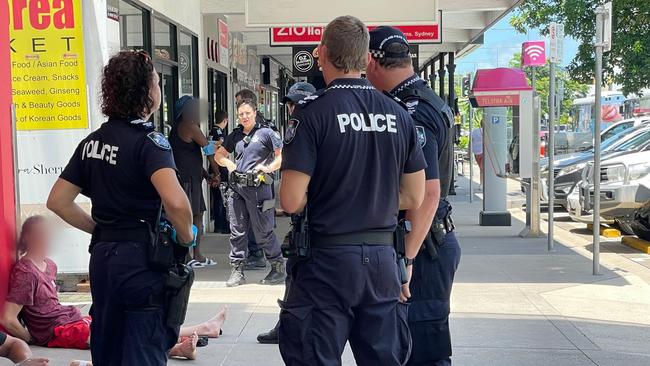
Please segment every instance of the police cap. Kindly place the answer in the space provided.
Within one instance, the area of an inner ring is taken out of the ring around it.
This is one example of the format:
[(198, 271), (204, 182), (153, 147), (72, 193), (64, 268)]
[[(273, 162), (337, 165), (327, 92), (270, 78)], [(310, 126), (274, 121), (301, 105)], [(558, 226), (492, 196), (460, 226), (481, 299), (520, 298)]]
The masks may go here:
[(291, 102), (296, 103), (306, 97), (311, 95), (316, 92), (315, 88), (312, 84), (305, 82), (297, 82), (291, 86), (287, 94), (282, 101), (284, 103)]
[(411, 56), (408, 49), (404, 52), (387, 52), (386, 50), (388, 45), (395, 43), (400, 43), (407, 46), (409, 45), (407, 40), (403, 33), (398, 29), (390, 26), (380, 26), (369, 32), (370, 38), (369, 46), (370, 52), (373, 58), (406, 58)]

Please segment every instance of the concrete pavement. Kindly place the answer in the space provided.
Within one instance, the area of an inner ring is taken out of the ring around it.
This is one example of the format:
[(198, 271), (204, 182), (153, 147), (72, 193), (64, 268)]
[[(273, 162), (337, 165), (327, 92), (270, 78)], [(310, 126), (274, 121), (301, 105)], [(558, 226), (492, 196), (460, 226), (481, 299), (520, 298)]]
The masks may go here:
[[(556, 252), (547, 253), (545, 238), (521, 239), (517, 235), (523, 227), (524, 213), (513, 207), (513, 227), (479, 227), (478, 220), (481, 203), (477, 196), (473, 204), (469, 203), (467, 180), (459, 176), (458, 196), (451, 197), (457, 230), (463, 254), (452, 298), (452, 334), (454, 345), (454, 364), (471, 366), (574, 365), (604, 365), (650, 366), (650, 351), (646, 346), (650, 341), (650, 270), (643, 265), (650, 256), (633, 252), (616, 242), (605, 242), (601, 259), (603, 268), (601, 276), (591, 276), (591, 247), (587, 235), (575, 233), (560, 222), (556, 229)], [(278, 309), (276, 300), (283, 294), (283, 286), (268, 287), (255, 284), (267, 271), (248, 271), (247, 275), (248, 285), (233, 289), (224, 288), (229, 271), (227, 258), (228, 244), (224, 235), (210, 235), (204, 239), (205, 252), (220, 262), (218, 266), (199, 270), (192, 292), (188, 323), (195, 323), (209, 318), (222, 306), (227, 305), (230, 309), (222, 338), (210, 340), (208, 347), (199, 349), (199, 361), (170, 361), (171, 365), (282, 365), (277, 346), (256, 344), (255, 336), (276, 324)], [(89, 359), (89, 352), (34, 348), (34, 353), (52, 358), (52, 365), (64, 365), (71, 359)], [(61, 298), (88, 307), (89, 300), (87, 294), (65, 294)], [(354, 365), (349, 348), (344, 356), (344, 365)], [(278, 231), (282, 237), (287, 229), (286, 220), (279, 223)]]

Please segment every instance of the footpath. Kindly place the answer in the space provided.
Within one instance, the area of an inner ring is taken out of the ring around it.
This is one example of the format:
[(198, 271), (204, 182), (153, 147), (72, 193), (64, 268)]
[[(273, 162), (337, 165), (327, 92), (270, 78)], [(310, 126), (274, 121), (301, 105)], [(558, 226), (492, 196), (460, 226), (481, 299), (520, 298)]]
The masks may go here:
[[(521, 239), (517, 235), (523, 227), (524, 213), (519, 208), (512, 208), (513, 223), (512, 227), (482, 227), (477, 224), (481, 207), (480, 194), (469, 204), (468, 180), (461, 176), (458, 181), (457, 196), (450, 197), (453, 207), (457, 233), (463, 253), (453, 292), (451, 325), (454, 348), (453, 365), (472, 366), (585, 366), (589, 365), (650, 366), (650, 271), (644, 264), (650, 256), (636, 253), (616, 242), (607, 242), (601, 255), (602, 275), (592, 276), (591, 243), (586, 235), (572, 232), (560, 224), (556, 225), (556, 251), (548, 253), (546, 238)], [(197, 270), (197, 280), (193, 286), (187, 322), (191, 324), (210, 318), (224, 305), (228, 306), (228, 316), (221, 339), (211, 339), (208, 346), (199, 349), (197, 361), (170, 361), (169, 365), (243, 365), (283, 365), (277, 346), (257, 344), (255, 338), (258, 333), (269, 329), (276, 323), (278, 311), (277, 299), (283, 295), (283, 286), (268, 287), (256, 284), (267, 271), (250, 271), (245, 274), (249, 284), (233, 289), (225, 288), (225, 282), (229, 274), (227, 236), (210, 234), (203, 239), (205, 253), (219, 262), (217, 266)], [(72, 359), (91, 359), (88, 351), (48, 349), (34, 347), (34, 354), (49, 357), (52, 365), (65, 365)], [(63, 301), (81, 306), (87, 311), (90, 301), (88, 294), (62, 293)], [(286, 219), (278, 221), (277, 234), (282, 238), (288, 229)], [(344, 365), (355, 365), (348, 348), (344, 355)]]

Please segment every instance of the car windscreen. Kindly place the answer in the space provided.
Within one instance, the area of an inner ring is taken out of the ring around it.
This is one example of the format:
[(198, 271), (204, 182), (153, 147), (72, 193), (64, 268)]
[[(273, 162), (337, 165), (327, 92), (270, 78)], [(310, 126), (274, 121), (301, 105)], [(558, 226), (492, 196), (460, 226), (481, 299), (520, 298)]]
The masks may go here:
[[(635, 131), (629, 129), (620, 132), (605, 140), (601, 144), (601, 151), (608, 151), (613, 148), (617, 147), (623, 141), (627, 140), (625, 137), (632, 134), (635, 134)], [(593, 148), (591, 150), (593, 153)]]
[(636, 135), (638, 136), (633, 137), (626, 141), (614, 147), (613, 150), (618, 152), (623, 151), (636, 151), (643, 146), (647, 144), (650, 140), (650, 130), (646, 130)]

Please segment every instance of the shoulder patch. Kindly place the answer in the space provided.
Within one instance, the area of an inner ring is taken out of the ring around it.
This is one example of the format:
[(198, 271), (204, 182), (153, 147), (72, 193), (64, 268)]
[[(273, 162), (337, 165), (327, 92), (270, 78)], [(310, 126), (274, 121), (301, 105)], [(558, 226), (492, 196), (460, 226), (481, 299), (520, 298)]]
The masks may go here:
[(300, 123), (300, 121), (294, 118), (292, 118), (288, 120), (287, 129), (285, 130), (284, 143), (285, 144), (290, 144), (293, 140), (296, 134), (296, 132), (297, 128)]
[(426, 134), (423, 126), (414, 126), (416, 127), (417, 137), (418, 142), (421, 148), (425, 146), (427, 141), (426, 136)]
[(169, 142), (165, 136), (162, 133), (154, 131), (155, 132), (150, 132), (147, 136), (156, 146), (164, 150), (171, 150), (171, 147)]
[(276, 139), (281, 140), (281, 136), (279, 132), (280, 131), (275, 131), (274, 130), (273, 135)]
[(310, 95), (305, 97), (297, 102), (296, 106), (300, 107), (304, 107), (315, 100), (320, 96), (324, 94), (328, 90), (326, 89), (321, 89)]

